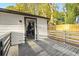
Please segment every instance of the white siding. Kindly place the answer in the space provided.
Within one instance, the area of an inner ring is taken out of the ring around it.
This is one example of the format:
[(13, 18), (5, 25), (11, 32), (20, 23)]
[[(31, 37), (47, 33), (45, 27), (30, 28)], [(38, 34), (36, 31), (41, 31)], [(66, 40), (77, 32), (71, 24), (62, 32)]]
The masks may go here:
[[(0, 33), (3, 32), (12, 32), (12, 44), (15, 44), (24, 43), (24, 31), (25, 33), (24, 28), (24, 16), (20, 15), (13, 14), (5, 13), (4, 14), (0, 14)], [(48, 33), (47, 32), (47, 19), (41, 18), (37, 18), (37, 39), (43, 38), (47, 38)], [(19, 20), (22, 20), (22, 23), (19, 23)]]
[[(23, 43), (24, 41), (24, 16), (20, 15), (12, 14), (6, 13), (2, 13), (4, 14), (0, 14), (0, 33), (5, 32), (5, 33), (8, 32), (12, 32), (12, 44), (16, 44)], [(22, 20), (22, 23), (19, 23), (19, 20)], [(17, 36), (16, 37), (16, 35), (17, 35)], [(17, 43), (15, 43), (15, 42), (16, 42)]]
[(41, 18), (37, 18), (37, 37), (38, 39), (43, 38), (47, 38), (48, 34), (47, 33), (47, 19)]

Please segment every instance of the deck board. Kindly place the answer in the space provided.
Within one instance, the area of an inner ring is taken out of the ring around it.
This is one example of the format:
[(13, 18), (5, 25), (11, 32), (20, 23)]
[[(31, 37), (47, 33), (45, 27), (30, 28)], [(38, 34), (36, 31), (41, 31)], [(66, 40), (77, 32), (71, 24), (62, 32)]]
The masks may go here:
[(18, 46), (18, 50), (19, 54), (18, 52), (19, 56), (79, 56), (79, 47), (73, 46), (69, 44), (58, 41), (51, 39), (47, 38), (49, 39), (41, 39), (37, 41), (33, 40), (30, 40), (25, 43), (27, 44), (19, 44)]

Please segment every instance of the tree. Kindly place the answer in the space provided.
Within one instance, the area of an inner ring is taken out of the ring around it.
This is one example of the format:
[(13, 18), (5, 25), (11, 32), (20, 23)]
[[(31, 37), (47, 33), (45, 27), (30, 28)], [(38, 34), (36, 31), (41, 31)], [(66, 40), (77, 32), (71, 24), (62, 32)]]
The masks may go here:
[(18, 11), (27, 13), (34, 14), (34, 4), (27, 3), (29, 4), (25, 3), (18, 3), (14, 6), (10, 6), (6, 7), (8, 9)]
[(66, 11), (65, 22), (66, 23), (71, 24), (75, 23), (76, 17), (77, 16), (79, 15), (79, 4), (78, 3), (74, 4), (75, 3), (67, 4), (69, 3), (65, 4)]
[(15, 7), (13, 6), (9, 6), (7, 7), (6, 8), (6, 9), (13, 10), (15, 10)]
[(44, 4), (40, 3), (38, 5), (38, 15), (43, 16), (50, 18), (51, 17), (51, 13), (49, 4), (45, 3)]
[[(9, 6), (5, 8), (10, 9), (10, 10), (16, 10), (16, 11), (25, 12), (25, 13), (35, 14), (35, 15), (44, 16), (50, 18), (51, 20), (50, 21), (52, 23), (55, 21), (52, 19), (57, 18), (58, 19), (60, 16), (58, 16), (59, 15), (59, 12), (56, 10), (56, 4), (52, 4), (52, 3), (38, 3), (38, 4), (37, 3), (17, 3), (15, 6)], [(58, 20), (59, 21), (59, 20)], [(55, 22), (56, 22), (56, 21)]]
[[(37, 3), (39, 4), (35, 3), (18, 3), (14, 6), (10, 6), (6, 7), (7, 9), (14, 10), (27, 13), (38, 15), (43, 16), (50, 18), (50, 23), (52, 23), (56, 24), (57, 22), (57, 24), (62, 22), (63, 18), (63, 12), (59, 12), (56, 10), (57, 6), (56, 4), (48, 3)], [(54, 20), (55, 17), (57, 20)]]
[(33, 5), (35, 6), (34, 9), (34, 14), (37, 15), (38, 15), (38, 4), (36, 3)]

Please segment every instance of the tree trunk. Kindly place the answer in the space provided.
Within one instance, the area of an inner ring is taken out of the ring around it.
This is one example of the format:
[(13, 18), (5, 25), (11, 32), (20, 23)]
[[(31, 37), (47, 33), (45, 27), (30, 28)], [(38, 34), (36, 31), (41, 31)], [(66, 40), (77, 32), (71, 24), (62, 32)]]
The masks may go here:
[(34, 14), (37, 15), (38, 15), (38, 4), (36, 3), (34, 4), (35, 6)]

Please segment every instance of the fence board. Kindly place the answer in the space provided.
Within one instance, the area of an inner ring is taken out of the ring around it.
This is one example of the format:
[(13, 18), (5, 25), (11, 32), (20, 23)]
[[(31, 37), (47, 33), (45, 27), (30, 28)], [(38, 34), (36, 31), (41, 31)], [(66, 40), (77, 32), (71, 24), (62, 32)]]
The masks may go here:
[(55, 31), (50, 31), (49, 33), (49, 37), (54, 39), (59, 40), (65, 42), (71, 43), (77, 45), (79, 45), (79, 32), (73, 32), (63, 31), (59, 31), (53, 30)]

